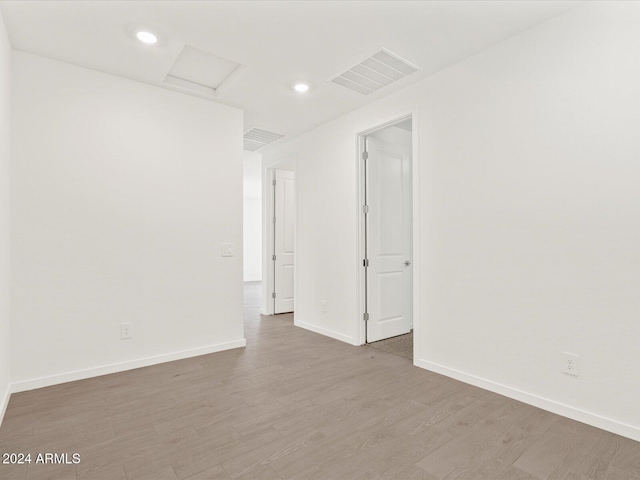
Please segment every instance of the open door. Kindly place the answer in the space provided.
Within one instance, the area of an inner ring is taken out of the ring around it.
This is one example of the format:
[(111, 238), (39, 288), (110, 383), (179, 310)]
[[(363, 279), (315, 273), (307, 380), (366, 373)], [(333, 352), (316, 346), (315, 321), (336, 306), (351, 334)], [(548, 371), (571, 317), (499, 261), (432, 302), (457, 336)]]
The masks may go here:
[(274, 290), (272, 295), (274, 302), (274, 314), (285, 313), (294, 311), (294, 253), (295, 211), (295, 173), (291, 171), (274, 170), (274, 194), (274, 251), (272, 257), (274, 265)]
[(413, 288), (412, 247), (412, 177), (411, 132), (398, 127), (392, 126), (366, 136), (364, 140), (365, 150), (363, 154), (365, 181), (365, 243), (366, 293), (367, 343), (408, 333), (412, 330)]

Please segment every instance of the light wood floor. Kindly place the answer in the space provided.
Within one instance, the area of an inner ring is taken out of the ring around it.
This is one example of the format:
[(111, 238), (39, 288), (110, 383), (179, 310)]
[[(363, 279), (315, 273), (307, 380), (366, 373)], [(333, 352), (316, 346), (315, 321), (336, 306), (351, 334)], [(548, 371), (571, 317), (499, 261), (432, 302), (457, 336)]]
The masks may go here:
[(0, 432), (0, 452), (37, 452), (80, 453), (80, 465), (12, 467), (0, 464), (0, 479), (154, 480), (203, 479), (422, 479), (521, 480), (640, 479), (640, 444), (412, 366), (408, 360), (367, 347), (354, 347), (292, 326), (292, 315), (259, 318), (259, 284), (248, 284), (245, 319), (248, 347), (13, 395)]

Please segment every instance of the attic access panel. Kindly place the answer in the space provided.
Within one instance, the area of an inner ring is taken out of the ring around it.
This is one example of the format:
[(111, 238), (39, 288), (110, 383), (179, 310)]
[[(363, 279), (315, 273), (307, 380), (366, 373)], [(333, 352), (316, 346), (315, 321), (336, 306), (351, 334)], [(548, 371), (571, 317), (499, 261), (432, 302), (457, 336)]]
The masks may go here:
[(186, 45), (183, 49), (165, 78), (164, 82), (183, 88), (210, 95), (215, 95), (244, 69), (244, 66), (234, 61)]

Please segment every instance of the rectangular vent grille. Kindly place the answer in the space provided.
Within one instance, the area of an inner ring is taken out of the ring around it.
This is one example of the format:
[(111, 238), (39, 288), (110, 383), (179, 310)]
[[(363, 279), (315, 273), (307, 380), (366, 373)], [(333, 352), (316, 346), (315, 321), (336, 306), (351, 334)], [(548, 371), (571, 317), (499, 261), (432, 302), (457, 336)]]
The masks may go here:
[(383, 49), (376, 53), (345, 72), (329, 80), (331, 82), (359, 93), (363, 95), (368, 95), (407, 76), (412, 75), (421, 69), (385, 49)]
[(275, 142), (283, 137), (283, 135), (257, 128), (253, 128), (244, 133), (243, 139), (244, 143), (244, 150), (255, 152), (268, 145)]

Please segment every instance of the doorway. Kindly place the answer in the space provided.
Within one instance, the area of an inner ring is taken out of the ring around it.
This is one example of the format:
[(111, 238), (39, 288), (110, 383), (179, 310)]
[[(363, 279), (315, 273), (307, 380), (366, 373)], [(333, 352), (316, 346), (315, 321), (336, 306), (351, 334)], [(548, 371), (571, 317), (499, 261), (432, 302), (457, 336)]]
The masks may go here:
[(274, 172), (274, 193), (273, 197), (274, 203), (274, 248), (272, 256), (274, 271), (274, 288), (273, 292), (274, 308), (274, 314), (294, 312), (294, 282), (295, 198), (295, 172), (278, 168)]
[(265, 273), (267, 301), (266, 314), (276, 314), (289, 313), (295, 311), (295, 259), (296, 199), (295, 162), (281, 164), (266, 170), (269, 190), (266, 226), (266, 266)]
[(412, 358), (413, 302), (413, 163), (412, 118), (408, 117), (365, 133), (360, 136), (361, 200), (362, 204), (361, 227), (363, 240), (361, 244), (363, 276), (363, 317), (365, 324), (365, 343), (381, 342), (378, 346), (383, 347), (382, 341), (392, 339), (386, 343), (403, 352), (396, 353), (406, 357), (409, 349)]

